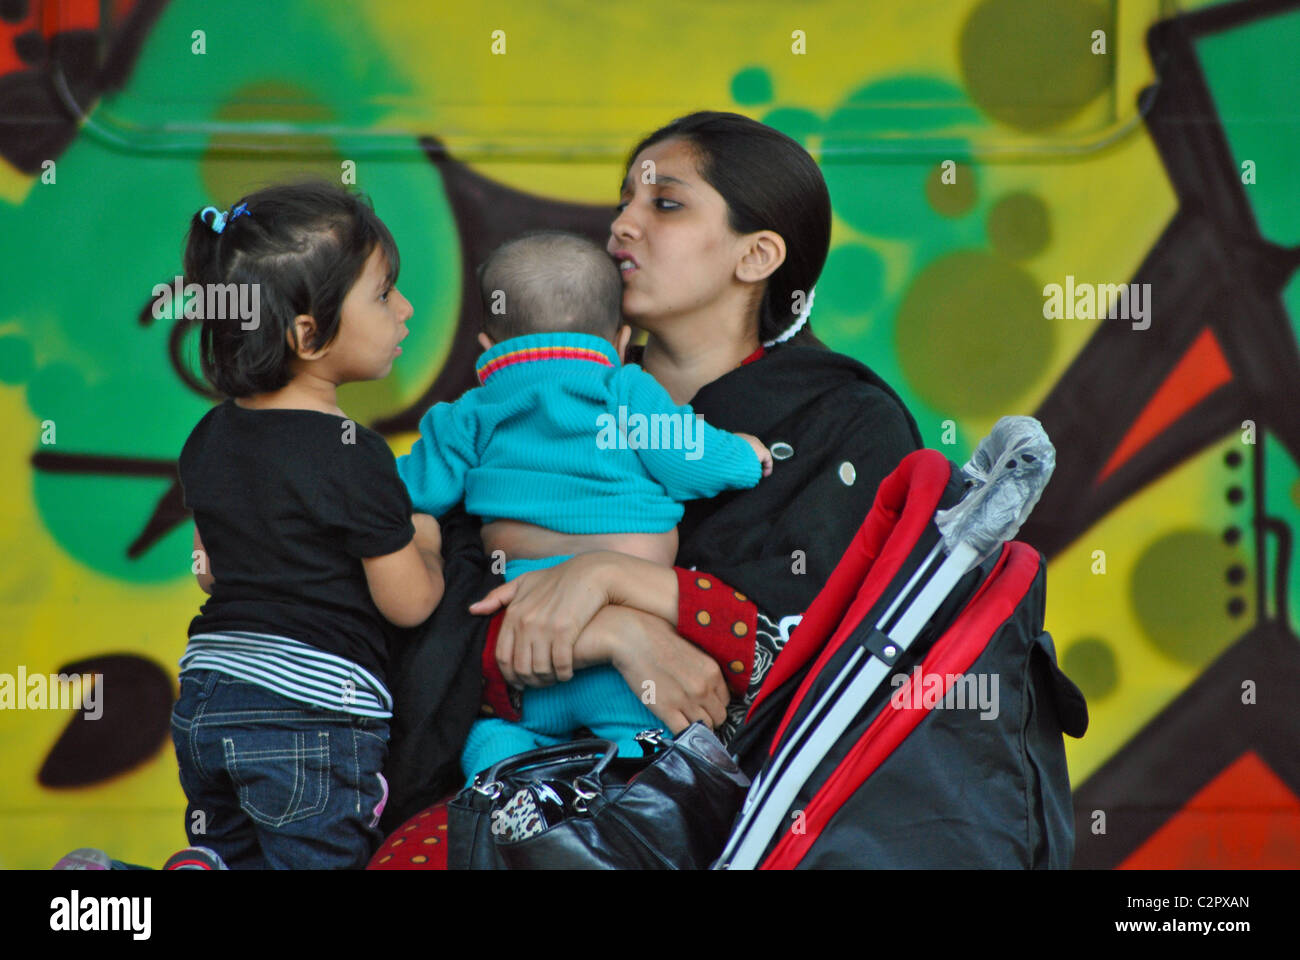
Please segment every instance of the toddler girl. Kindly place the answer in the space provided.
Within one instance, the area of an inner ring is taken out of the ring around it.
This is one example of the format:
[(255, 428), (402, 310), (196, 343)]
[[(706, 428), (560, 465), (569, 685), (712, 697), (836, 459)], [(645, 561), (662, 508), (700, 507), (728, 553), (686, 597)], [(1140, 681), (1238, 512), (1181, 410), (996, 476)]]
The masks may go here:
[(195, 515), (195, 571), (208, 599), (190, 625), (172, 725), (191, 843), (213, 849), (231, 868), (360, 868), (381, 838), (376, 826), (388, 792), (381, 771), (386, 757), (392, 701), (386, 683), (390, 624), (410, 628), (429, 617), (443, 593), (439, 530), (432, 516), (415, 514), (385, 439), (348, 418), (337, 404), (336, 387), (347, 382), (379, 379), (389, 374), (413, 310), (394, 286), (400, 263), (392, 235), (364, 201), (336, 186), (310, 183), (274, 186), (246, 196), (227, 213), (210, 206), (192, 217), (184, 258), (185, 281), (199, 284), (207, 303), (256, 303), (256, 316), (214, 317), (205, 312), (199, 339), (202, 373), (226, 399), (202, 417), (184, 445), (178, 464), (185, 504)]

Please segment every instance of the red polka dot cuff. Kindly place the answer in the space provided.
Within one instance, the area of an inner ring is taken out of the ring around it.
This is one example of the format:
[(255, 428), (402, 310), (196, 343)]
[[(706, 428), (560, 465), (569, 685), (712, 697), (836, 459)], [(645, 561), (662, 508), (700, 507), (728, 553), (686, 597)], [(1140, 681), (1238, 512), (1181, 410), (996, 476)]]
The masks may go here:
[(482, 658), (483, 689), (480, 710), (481, 715), (499, 717), (508, 721), (517, 722), (521, 719), (520, 692), (512, 689), (506, 683), (495, 658), (495, 649), (504, 611), (495, 614), (490, 621)]
[(709, 574), (674, 567), (679, 587), (678, 632), (718, 662), (729, 687), (735, 694), (743, 695), (748, 689), (754, 661), (757, 608), (746, 596)]

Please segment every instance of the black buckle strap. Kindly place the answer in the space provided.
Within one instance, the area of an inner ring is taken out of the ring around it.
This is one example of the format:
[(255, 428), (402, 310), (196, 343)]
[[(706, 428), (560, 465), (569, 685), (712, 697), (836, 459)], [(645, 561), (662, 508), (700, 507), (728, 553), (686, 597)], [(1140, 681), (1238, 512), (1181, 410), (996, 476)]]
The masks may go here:
[(896, 642), (874, 626), (860, 642), (863, 647), (891, 668), (903, 651)]

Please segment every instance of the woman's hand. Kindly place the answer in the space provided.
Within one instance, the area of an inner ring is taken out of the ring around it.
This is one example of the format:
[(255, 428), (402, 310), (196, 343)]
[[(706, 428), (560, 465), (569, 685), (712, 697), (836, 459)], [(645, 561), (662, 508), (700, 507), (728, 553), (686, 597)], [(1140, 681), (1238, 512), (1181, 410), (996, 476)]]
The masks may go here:
[(572, 678), (574, 669), (573, 648), (583, 630), (610, 600), (604, 577), (604, 565), (613, 554), (591, 553), (577, 556), (555, 567), (526, 573), (498, 587), (468, 608), (472, 614), (491, 615), (501, 608), (506, 608), (496, 643), (496, 661), (506, 682), (516, 686), (540, 687)]
[(629, 687), (675, 735), (698, 719), (714, 729), (724, 721), (730, 694), (718, 664), (680, 635), (660, 617), (627, 607), (606, 605), (585, 627), (572, 651), (577, 669), (609, 661), (618, 670)]

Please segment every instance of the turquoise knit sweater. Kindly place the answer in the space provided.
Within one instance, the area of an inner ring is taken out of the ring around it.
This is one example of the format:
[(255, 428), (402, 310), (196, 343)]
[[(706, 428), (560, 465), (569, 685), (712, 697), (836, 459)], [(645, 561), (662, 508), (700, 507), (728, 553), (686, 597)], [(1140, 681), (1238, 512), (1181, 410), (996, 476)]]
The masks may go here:
[(663, 532), (677, 525), (684, 512), (680, 501), (712, 497), (725, 490), (755, 487), (761, 476), (760, 462), (747, 441), (708, 425), (687, 405), (677, 406), (655, 379), (635, 364), (621, 365), (612, 344), (596, 336), (576, 333), (529, 334), (501, 342), (481, 356), (477, 365), (480, 384), (455, 402), (435, 404), (420, 421), (420, 436), (409, 454), (397, 459), (398, 472), (408, 488), (414, 510), (440, 516), (463, 499), (467, 512), (484, 520), (514, 519), (566, 534)]

